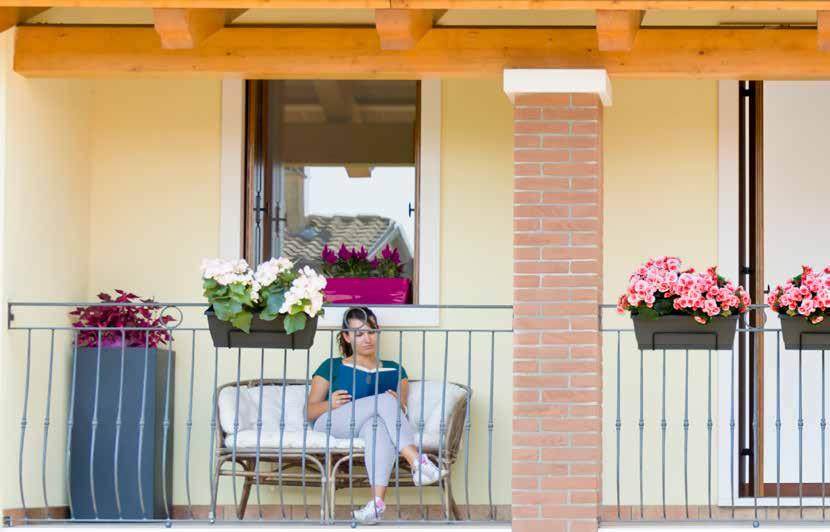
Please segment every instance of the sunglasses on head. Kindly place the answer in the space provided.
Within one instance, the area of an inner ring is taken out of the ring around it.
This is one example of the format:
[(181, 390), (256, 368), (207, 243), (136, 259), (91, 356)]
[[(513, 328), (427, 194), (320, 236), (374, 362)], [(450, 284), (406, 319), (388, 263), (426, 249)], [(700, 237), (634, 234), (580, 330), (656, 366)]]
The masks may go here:
[[(343, 315), (342, 327), (344, 331), (351, 328), (348, 323), (349, 319), (355, 319), (360, 320), (362, 324), (368, 324), (370, 319), (374, 319), (376, 322), (376, 315), (367, 307), (350, 307)], [(354, 316), (355, 312), (359, 316)]]

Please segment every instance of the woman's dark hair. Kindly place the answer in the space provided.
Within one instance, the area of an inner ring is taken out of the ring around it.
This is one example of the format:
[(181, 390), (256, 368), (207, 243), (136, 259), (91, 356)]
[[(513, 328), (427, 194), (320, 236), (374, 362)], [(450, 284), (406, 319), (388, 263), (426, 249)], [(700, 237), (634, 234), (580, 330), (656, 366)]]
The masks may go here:
[(346, 335), (350, 328), (349, 323), (350, 320), (357, 320), (361, 322), (361, 326), (366, 323), (372, 330), (377, 330), (379, 326), (376, 315), (367, 307), (353, 307), (344, 312), (343, 318), (342, 328), (337, 337), (339, 349), (342, 357), (349, 357), (353, 355), (352, 344), (347, 340)]

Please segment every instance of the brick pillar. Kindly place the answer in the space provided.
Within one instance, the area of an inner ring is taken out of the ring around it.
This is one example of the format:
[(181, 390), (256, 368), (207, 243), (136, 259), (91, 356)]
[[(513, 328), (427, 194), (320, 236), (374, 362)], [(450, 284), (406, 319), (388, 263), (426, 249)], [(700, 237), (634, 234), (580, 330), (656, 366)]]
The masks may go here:
[[(597, 530), (601, 471), (601, 336), (598, 332), (597, 306), (602, 300), (602, 102), (598, 92), (562, 92), (508, 91), (508, 71), (505, 72), (505, 88), (514, 100), (514, 398), (512, 489), (513, 528), (517, 531), (586, 532)], [(566, 71), (540, 71), (556, 77)]]

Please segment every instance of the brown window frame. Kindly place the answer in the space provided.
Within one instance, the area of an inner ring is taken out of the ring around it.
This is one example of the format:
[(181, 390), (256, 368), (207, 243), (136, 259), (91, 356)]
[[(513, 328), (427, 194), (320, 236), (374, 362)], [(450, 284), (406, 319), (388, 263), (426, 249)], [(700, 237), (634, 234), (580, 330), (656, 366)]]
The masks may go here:
[[(275, 139), (270, 139), (267, 126), (269, 113), (278, 111), (269, 109), (268, 80), (246, 80), (245, 91), (245, 137), (243, 185), (242, 247), (243, 257), (251, 264), (271, 256), (271, 239), (265, 237), (277, 230), (282, 216), (276, 203), (265, 199), (272, 198), (274, 187), (273, 167), (269, 156), (270, 150), (265, 148)], [(413, 304), (418, 304), (419, 300), (420, 257), (421, 185), (421, 136), (422, 88), (420, 80), (413, 80), (416, 84), (416, 98), (414, 144), (413, 142), (415, 173), (414, 238), (412, 288)], [(254, 217), (259, 218), (262, 235), (262, 243), (258, 260), (255, 253)]]

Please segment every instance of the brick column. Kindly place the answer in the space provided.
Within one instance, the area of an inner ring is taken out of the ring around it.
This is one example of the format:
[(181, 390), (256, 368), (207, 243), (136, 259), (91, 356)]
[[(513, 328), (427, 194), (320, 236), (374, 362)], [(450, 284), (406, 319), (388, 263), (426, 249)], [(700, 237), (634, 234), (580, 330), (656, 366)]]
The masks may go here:
[(514, 398), (512, 490), (513, 529), (517, 531), (590, 532), (598, 527), (601, 469), (601, 336), (598, 332), (597, 307), (602, 295), (602, 102), (608, 100), (606, 73), (599, 70), (598, 85), (576, 83), (575, 92), (567, 92), (573, 71), (531, 71), (529, 82), (521, 75), (508, 79), (511, 71), (505, 71), (505, 89), (514, 100)]

